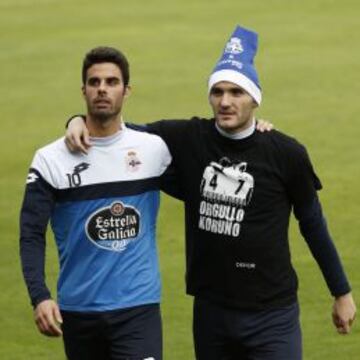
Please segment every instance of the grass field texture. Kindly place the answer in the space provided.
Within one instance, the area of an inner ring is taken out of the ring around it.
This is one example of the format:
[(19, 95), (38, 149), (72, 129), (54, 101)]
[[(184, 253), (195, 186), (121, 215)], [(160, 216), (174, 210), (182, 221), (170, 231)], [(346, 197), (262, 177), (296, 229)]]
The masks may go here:
[[(146, 1), (0, 0), (0, 63), (1, 75), (0, 98), (1, 123), (0, 222), (1, 234), (0, 267), (0, 360), (64, 360), (61, 340), (46, 338), (37, 333), (32, 317), (32, 312), (22, 278), (18, 256), (18, 218), (27, 170), (35, 150), (63, 134), (65, 121), (68, 115), (84, 111), (80, 88), (80, 69), (84, 53), (96, 45), (108, 45), (118, 47), (126, 53), (131, 63), (133, 93), (125, 107), (125, 119), (139, 123), (164, 118), (186, 118), (192, 115), (211, 116), (206, 95), (206, 80), (221, 52), (227, 38), (237, 23), (259, 32), (259, 50), (256, 62), (263, 90), (264, 101), (257, 114), (271, 120), (280, 129), (296, 137), (307, 146), (318, 174), (324, 185), (321, 197), (330, 228), (342, 258), (354, 291), (355, 298), (360, 298), (360, 252), (359, 247), (360, 181), (360, 121), (358, 116), (360, 87), (360, 3), (355, 0), (252, 1), (158, 0)], [(159, 245), (163, 284), (164, 360), (193, 360), (191, 326), (191, 298), (184, 294), (184, 237), (182, 204), (164, 196), (158, 225)], [(355, 323), (352, 334), (345, 337), (337, 335), (330, 321), (332, 301), (321, 275), (297, 229), (292, 222), (291, 231), (292, 258), (300, 279), (300, 295), (305, 360), (355, 360), (360, 358), (360, 325)], [(54, 292), (58, 272), (56, 250), (49, 231), (47, 261), (47, 281)]]

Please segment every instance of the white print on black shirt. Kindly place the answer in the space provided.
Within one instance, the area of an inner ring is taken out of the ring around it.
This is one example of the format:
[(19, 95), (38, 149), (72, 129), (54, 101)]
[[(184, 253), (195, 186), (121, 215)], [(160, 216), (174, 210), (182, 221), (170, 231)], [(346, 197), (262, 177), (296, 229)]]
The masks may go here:
[(225, 157), (218, 162), (212, 162), (206, 167), (204, 171), (200, 189), (202, 197), (199, 210), (199, 228), (214, 233), (237, 237), (239, 236), (241, 229), (241, 222), (243, 221), (245, 213), (244, 208), (250, 203), (254, 188), (254, 179), (252, 175), (247, 172), (247, 162), (232, 161)]

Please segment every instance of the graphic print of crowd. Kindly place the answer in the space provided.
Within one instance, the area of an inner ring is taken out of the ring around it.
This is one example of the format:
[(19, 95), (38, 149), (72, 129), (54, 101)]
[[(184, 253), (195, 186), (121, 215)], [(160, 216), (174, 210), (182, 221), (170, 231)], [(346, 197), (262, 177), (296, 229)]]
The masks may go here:
[(250, 203), (254, 189), (254, 177), (247, 171), (248, 163), (237, 160), (231, 160), (227, 157), (223, 157), (217, 162), (212, 162), (206, 167), (204, 171), (200, 189), (201, 197), (199, 212), (199, 229), (218, 234), (226, 235), (234, 237), (238, 237), (241, 230), (241, 223), (244, 219), (246, 206)]

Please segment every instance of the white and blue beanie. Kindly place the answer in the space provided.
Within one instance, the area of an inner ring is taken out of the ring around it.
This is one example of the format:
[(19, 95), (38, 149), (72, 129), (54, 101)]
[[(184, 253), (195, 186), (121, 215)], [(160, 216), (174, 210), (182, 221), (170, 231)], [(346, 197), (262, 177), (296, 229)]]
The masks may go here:
[(214, 84), (223, 81), (229, 81), (239, 86), (249, 93), (259, 106), (262, 98), (261, 90), (256, 70), (254, 66), (254, 60), (257, 50), (258, 37), (256, 33), (241, 27), (237, 26), (235, 30), (232, 34), (225, 47), (222, 55), (215, 67), (209, 79), (208, 86), (209, 93)]

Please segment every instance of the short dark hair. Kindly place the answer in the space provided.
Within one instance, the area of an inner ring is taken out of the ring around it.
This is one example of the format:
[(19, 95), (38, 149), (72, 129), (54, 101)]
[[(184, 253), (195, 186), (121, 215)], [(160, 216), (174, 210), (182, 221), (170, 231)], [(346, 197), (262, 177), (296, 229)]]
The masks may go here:
[(127, 59), (124, 54), (115, 48), (103, 46), (99, 46), (90, 50), (85, 56), (83, 61), (82, 74), (82, 80), (84, 85), (86, 83), (87, 71), (92, 65), (107, 62), (116, 64), (119, 68), (122, 74), (124, 84), (127, 86), (129, 82), (130, 77), (129, 68), (129, 64)]

